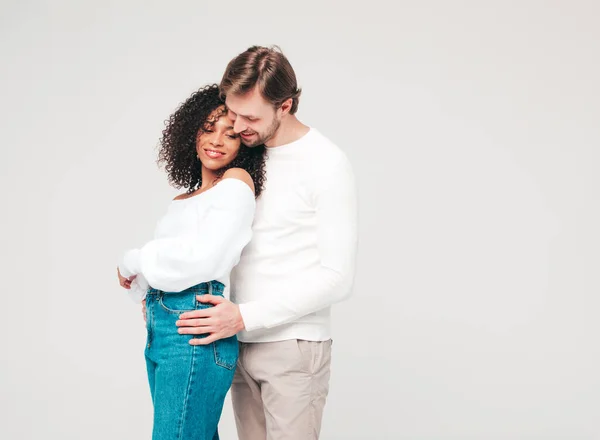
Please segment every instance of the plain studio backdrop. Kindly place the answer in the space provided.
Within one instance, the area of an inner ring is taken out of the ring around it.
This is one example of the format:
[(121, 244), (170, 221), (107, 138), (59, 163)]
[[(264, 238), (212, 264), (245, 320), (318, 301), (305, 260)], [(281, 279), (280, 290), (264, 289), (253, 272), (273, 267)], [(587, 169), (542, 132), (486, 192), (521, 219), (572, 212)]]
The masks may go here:
[[(199, 86), (219, 81), (228, 61), (251, 45), (278, 44), (290, 59), (303, 89), (298, 116), (344, 148), (355, 167), (360, 197), (360, 244), (354, 296), (334, 309), (334, 355), (331, 385), (322, 431), (322, 440), (419, 439), (550, 439), (600, 439), (599, 267), (600, 263), (600, 151), (600, 5), (594, 1), (470, 1), (266, 2), (34, 1), (3, 1), (0, 13), (0, 48), (2, 316), (0, 320), (0, 439), (150, 439), (152, 411), (143, 358), (145, 331), (141, 312), (118, 285), (115, 266), (123, 250), (148, 240), (171, 198), (177, 194), (155, 163), (159, 137), (169, 114)], [(236, 439), (229, 399), (221, 419), (222, 439)]]

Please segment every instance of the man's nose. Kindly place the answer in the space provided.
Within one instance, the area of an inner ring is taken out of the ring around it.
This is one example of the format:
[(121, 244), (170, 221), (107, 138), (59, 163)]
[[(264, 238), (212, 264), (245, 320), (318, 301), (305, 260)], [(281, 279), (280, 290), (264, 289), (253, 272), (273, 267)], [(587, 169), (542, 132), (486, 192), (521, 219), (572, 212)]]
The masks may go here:
[(234, 122), (234, 124), (233, 129), (236, 134), (238, 134), (246, 130), (247, 126), (245, 125), (240, 117), (237, 117)]

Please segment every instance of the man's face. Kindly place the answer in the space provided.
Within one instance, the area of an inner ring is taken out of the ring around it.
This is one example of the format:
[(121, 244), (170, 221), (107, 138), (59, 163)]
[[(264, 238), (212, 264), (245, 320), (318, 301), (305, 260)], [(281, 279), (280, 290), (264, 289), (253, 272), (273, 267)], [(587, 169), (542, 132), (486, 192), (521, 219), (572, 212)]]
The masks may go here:
[(263, 144), (267, 145), (277, 131), (281, 123), (281, 115), (279, 110), (275, 110), (272, 105), (263, 98), (256, 87), (245, 95), (239, 95), (229, 94), (226, 98), (226, 103), (229, 118), (234, 121), (234, 129), (235, 133), (239, 133), (243, 144), (249, 147), (252, 147)]

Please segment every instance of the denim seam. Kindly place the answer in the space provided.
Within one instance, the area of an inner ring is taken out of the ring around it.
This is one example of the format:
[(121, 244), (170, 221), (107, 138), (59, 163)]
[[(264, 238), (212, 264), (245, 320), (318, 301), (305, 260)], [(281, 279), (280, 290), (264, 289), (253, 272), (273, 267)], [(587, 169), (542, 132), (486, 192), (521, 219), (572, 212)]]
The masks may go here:
[[(235, 368), (235, 364), (228, 364), (220, 357), (217, 345), (222, 340), (217, 340), (212, 343), (215, 361), (215, 364), (228, 370), (232, 370)], [(221, 287), (221, 283), (216, 281), (212, 281), (208, 283), (208, 294), (220, 296), (223, 296), (223, 292)]]
[(154, 333), (153, 331), (155, 322), (154, 317), (154, 305), (152, 304), (152, 300), (150, 297), (150, 302), (146, 301), (146, 313), (147, 329), (147, 333), (148, 339), (146, 348), (150, 348), (147, 346), (152, 346)]
[(190, 371), (188, 379), (188, 383), (186, 391), (183, 405), (182, 414), (180, 420), (178, 439), (183, 440), (183, 433), (185, 424), (185, 420), (187, 416), (187, 413), (189, 397), (193, 381), (194, 370), (196, 358), (196, 346), (192, 346), (192, 351)]
[(217, 346), (217, 342), (221, 341), (219, 340), (212, 342), (215, 359), (215, 364), (218, 366), (225, 368), (229, 370), (233, 370), (235, 368), (235, 364), (229, 364), (222, 360), (218, 353)]

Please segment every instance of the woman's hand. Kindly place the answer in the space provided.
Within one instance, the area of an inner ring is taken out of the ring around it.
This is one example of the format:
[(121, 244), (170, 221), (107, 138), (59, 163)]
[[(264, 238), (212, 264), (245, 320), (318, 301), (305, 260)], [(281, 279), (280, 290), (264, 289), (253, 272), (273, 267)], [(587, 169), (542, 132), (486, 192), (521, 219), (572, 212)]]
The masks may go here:
[(119, 284), (123, 287), (127, 289), (131, 289), (131, 282), (135, 279), (137, 275), (133, 275), (132, 277), (128, 278), (123, 277), (120, 272), (118, 267), (117, 266), (117, 271), (119, 282)]

